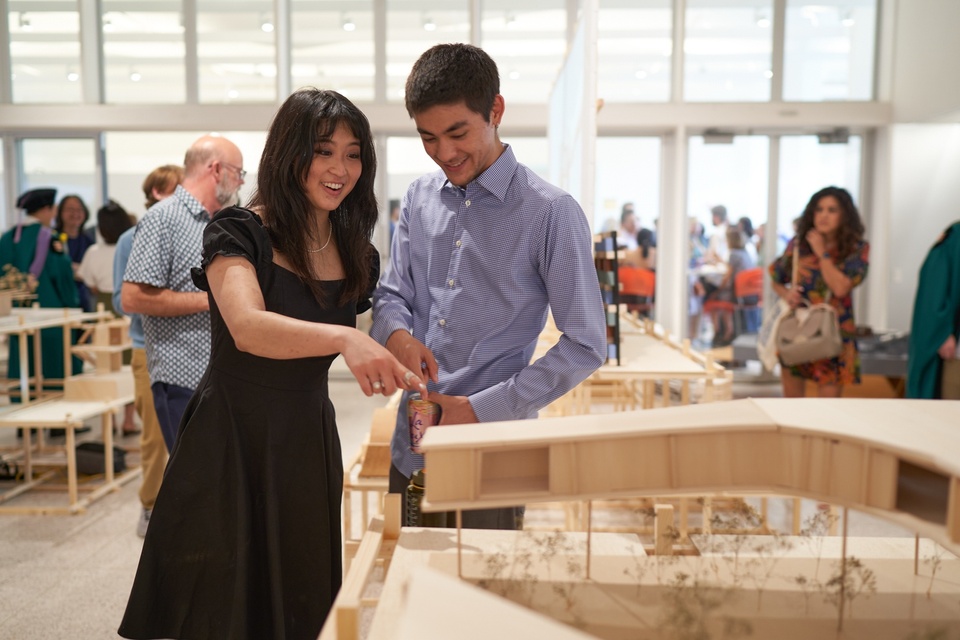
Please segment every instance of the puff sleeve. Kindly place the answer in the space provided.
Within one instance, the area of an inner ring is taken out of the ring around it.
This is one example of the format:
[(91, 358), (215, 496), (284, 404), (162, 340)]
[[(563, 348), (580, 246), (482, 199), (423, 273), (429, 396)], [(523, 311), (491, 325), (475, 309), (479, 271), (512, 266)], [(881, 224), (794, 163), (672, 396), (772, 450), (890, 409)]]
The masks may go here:
[(272, 261), (272, 247), (267, 233), (259, 216), (251, 211), (240, 207), (230, 207), (217, 213), (204, 230), (201, 266), (192, 269), (191, 273), (195, 286), (204, 291), (210, 291), (205, 269), (216, 256), (239, 256), (248, 259), (260, 271), (262, 266)]

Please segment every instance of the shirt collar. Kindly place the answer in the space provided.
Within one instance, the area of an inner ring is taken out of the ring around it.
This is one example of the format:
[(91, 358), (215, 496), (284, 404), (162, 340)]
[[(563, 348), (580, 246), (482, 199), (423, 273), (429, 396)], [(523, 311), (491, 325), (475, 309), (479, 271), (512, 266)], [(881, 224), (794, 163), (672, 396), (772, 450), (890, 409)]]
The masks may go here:
[[(470, 192), (474, 185), (482, 188), (498, 198), (501, 202), (505, 200), (508, 187), (518, 165), (516, 158), (509, 144), (503, 143), (504, 150), (494, 163), (472, 181), (466, 185), (465, 191)], [(457, 189), (461, 189), (446, 179), (440, 188), (449, 187)]]
[(201, 203), (188, 191), (182, 185), (178, 185), (172, 197), (177, 197), (183, 205), (193, 217), (199, 220), (208, 220), (212, 218), (212, 214), (206, 211)]

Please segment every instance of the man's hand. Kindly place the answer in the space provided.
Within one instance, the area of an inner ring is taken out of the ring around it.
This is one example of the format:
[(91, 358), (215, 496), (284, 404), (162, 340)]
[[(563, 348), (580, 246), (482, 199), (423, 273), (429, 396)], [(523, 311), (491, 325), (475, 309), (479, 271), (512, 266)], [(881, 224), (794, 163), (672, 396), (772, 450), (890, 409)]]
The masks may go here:
[[(393, 332), (388, 339), (385, 346), (402, 364), (415, 374), (419, 374), (421, 379), (428, 379), (438, 383), (438, 365), (430, 349), (414, 337), (407, 331), (402, 329)], [(425, 392), (423, 398), (428, 399)]]
[(938, 355), (944, 360), (950, 360), (956, 358), (956, 338), (951, 334), (940, 347), (938, 350)]
[(458, 424), (478, 423), (479, 421), (474, 412), (467, 396), (451, 396), (434, 392), (430, 394), (430, 400), (440, 405), (442, 413), (439, 426)]

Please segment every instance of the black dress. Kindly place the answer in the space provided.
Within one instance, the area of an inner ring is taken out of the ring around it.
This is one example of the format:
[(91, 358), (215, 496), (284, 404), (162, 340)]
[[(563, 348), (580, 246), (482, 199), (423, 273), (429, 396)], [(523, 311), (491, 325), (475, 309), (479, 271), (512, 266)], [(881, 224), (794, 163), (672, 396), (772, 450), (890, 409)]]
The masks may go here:
[[(151, 518), (133, 588), (119, 633), (128, 638), (242, 639), (247, 640), (317, 638), (341, 583), (341, 510), (343, 464), (333, 405), (328, 397), (327, 372), (335, 356), (284, 360), (267, 359), (238, 351), (211, 295), (212, 350), (210, 363), (185, 412), (180, 429)], [(332, 305), (324, 310), (295, 274), (273, 263), (271, 243), (258, 215), (233, 207), (220, 212), (204, 231), (203, 266), (217, 254), (247, 257), (255, 266), (267, 310), (313, 322), (355, 326), (356, 314), (369, 308), (369, 295), (359, 303), (336, 307), (343, 281), (324, 281)], [(193, 278), (200, 289), (209, 290), (203, 269), (194, 269)]]

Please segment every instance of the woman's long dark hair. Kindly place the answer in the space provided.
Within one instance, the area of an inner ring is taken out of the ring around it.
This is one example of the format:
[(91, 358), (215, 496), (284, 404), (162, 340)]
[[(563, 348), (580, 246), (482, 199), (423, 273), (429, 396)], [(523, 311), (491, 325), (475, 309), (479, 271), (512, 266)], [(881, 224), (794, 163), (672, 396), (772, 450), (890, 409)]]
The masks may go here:
[(335, 91), (304, 88), (292, 93), (278, 111), (270, 128), (259, 167), (257, 188), (248, 205), (263, 216), (274, 246), (287, 257), (295, 273), (305, 282), (322, 305), (329, 303), (311, 272), (308, 247), (321, 245), (323, 240), (317, 237), (313, 208), (306, 195), (305, 185), (317, 145), (323, 140), (331, 138), (338, 125), (344, 123), (359, 140), (362, 171), (357, 183), (338, 208), (330, 213), (331, 228), (337, 239), (337, 248), (347, 278), (338, 305), (358, 299), (369, 290), (373, 252), (370, 241), (378, 216), (378, 207), (374, 190), (376, 159), (372, 135), (367, 117), (349, 100)]
[(864, 227), (858, 210), (849, 192), (841, 187), (829, 186), (815, 193), (808, 202), (798, 224), (797, 236), (801, 244), (801, 248), (808, 252), (812, 251), (806, 240), (806, 235), (808, 231), (814, 228), (814, 218), (817, 205), (822, 198), (829, 196), (835, 197), (840, 206), (842, 217), (837, 236), (837, 256), (841, 261), (856, 251), (864, 234)]

